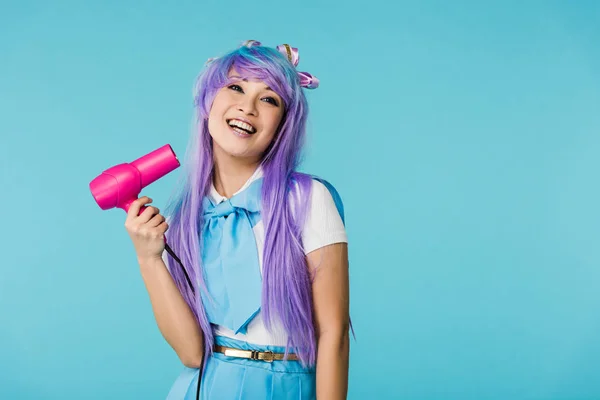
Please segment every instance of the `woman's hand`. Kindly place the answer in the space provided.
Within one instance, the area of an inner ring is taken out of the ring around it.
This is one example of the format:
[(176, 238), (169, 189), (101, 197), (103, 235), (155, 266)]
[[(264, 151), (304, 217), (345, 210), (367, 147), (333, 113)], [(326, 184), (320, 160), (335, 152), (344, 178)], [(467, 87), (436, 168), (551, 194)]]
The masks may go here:
[(164, 216), (160, 215), (160, 211), (157, 207), (147, 206), (140, 215), (140, 210), (144, 205), (153, 202), (149, 197), (145, 196), (134, 201), (131, 205), (128, 211), (125, 223), (125, 227), (131, 238), (137, 255), (138, 261), (145, 261), (155, 259), (161, 259), (165, 246), (164, 233), (169, 229)]

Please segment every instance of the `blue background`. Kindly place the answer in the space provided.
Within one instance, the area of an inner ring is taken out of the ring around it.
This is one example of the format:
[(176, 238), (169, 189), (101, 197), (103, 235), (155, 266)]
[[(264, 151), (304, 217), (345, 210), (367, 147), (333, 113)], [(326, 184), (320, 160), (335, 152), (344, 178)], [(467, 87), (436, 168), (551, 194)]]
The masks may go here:
[[(207, 59), (234, 48), (245, 39), (257, 39), (270, 46), (288, 42), (301, 50), (300, 69), (320, 77), (322, 87), (308, 94), (311, 108), (307, 156), (303, 170), (325, 177), (337, 187), (345, 202), (350, 243), (352, 315), (358, 339), (352, 343), (349, 399), (600, 399), (600, 181), (600, 3), (592, 1), (414, 2), (246, 2), (234, 1), (125, 2), (32, 1), (0, 2), (0, 207), (2, 214), (0, 280), (0, 399), (163, 399), (181, 369), (180, 363), (157, 329), (120, 210), (100, 211), (89, 193), (88, 181), (113, 164), (130, 161), (168, 143), (183, 156), (190, 132), (193, 81)], [(179, 176), (178, 170), (144, 190), (163, 208)]]

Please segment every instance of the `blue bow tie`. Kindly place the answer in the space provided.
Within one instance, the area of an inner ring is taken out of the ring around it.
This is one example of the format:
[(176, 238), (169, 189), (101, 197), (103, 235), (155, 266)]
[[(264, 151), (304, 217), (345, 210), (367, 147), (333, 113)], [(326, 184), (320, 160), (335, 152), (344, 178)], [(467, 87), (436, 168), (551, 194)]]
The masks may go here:
[[(259, 178), (243, 191), (216, 205), (207, 196), (203, 200), (204, 219), (202, 256), (204, 278), (210, 297), (201, 292), (202, 299), (209, 322), (226, 327), (237, 333), (245, 334), (249, 323), (260, 310), (261, 306), (262, 278), (256, 241), (253, 228), (261, 219), (261, 194), (263, 178)], [(328, 182), (316, 177), (312, 177), (325, 185), (331, 194), (342, 219), (344, 222), (344, 213), (342, 201), (335, 188)]]
[(262, 279), (256, 241), (252, 227), (261, 220), (260, 213), (262, 178), (252, 183), (247, 189), (216, 205), (208, 197), (203, 199), (204, 218), (202, 259), (205, 282), (210, 296), (202, 295), (203, 304), (206, 310), (208, 319), (211, 323), (227, 327), (237, 333), (246, 333), (248, 324), (260, 309)]

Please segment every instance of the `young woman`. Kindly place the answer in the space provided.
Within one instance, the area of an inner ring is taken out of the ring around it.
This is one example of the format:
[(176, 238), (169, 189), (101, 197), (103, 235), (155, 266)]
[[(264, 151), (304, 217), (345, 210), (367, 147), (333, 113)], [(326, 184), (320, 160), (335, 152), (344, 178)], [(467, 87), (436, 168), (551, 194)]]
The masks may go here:
[[(239, 48), (221, 57), (209, 60), (195, 87), (197, 125), (186, 155), (186, 175), (181, 191), (169, 207), (169, 224), (157, 208), (149, 206), (138, 216), (139, 210), (153, 201), (147, 197), (140, 198), (130, 206), (125, 226), (132, 240), (159, 329), (186, 367), (171, 389), (167, 399), (264, 399), (346, 399), (349, 347), (349, 304), (347, 238), (343, 220), (343, 208), (337, 192), (327, 181), (297, 171), (304, 139), (308, 107), (303, 89), (318, 87), (318, 80), (310, 74), (296, 70), (299, 58), (297, 49), (285, 44), (272, 49), (254, 41), (247, 41)], [(164, 236), (179, 261), (165, 252)], [(191, 287), (185, 276), (184, 267), (191, 280)]]

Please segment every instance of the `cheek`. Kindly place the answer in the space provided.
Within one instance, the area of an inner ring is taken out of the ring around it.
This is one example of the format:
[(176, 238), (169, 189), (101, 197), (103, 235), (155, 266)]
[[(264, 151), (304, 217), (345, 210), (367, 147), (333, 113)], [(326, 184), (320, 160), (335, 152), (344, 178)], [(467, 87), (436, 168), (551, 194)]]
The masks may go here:
[(214, 133), (213, 131), (218, 125), (222, 121), (224, 114), (226, 110), (225, 103), (222, 98), (222, 95), (217, 95), (214, 100), (209, 112), (208, 121), (209, 132), (212, 134)]
[(282, 121), (283, 114), (283, 110), (279, 109), (270, 109), (267, 118), (268, 124), (271, 130), (276, 131), (279, 127)]
[(279, 112), (273, 119), (272, 125), (273, 135), (274, 136), (275, 136), (280, 128), (283, 126), (283, 122), (282, 115), (283, 113)]
[(272, 119), (269, 125), (268, 134), (264, 135), (263, 139), (264, 139), (262, 144), (265, 149), (274, 141), (278, 133), (279, 128), (282, 121), (281, 122), (281, 117), (277, 117)]
[(231, 99), (228, 93), (222, 89), (216, 93), (211, 106), (210, 114), (222, 114), (225, 110), (230, 103), (231, 105)]
[(220, 123), (221, 118), (217, 115), (211, 111), (211, 113), (209, 114), (207, 126), (209, 135), (214, 139), (218, 139), (218, 135), (219, 136), (223, 135), (220, 133), (222, 129)]
[(216, 97), (211, 106), (211, 108), (209, 114), (210, 117), (214, 117), (221, 113), (222, 113), (222, 101), (218, 101), (221, 100), (217, 97)]

